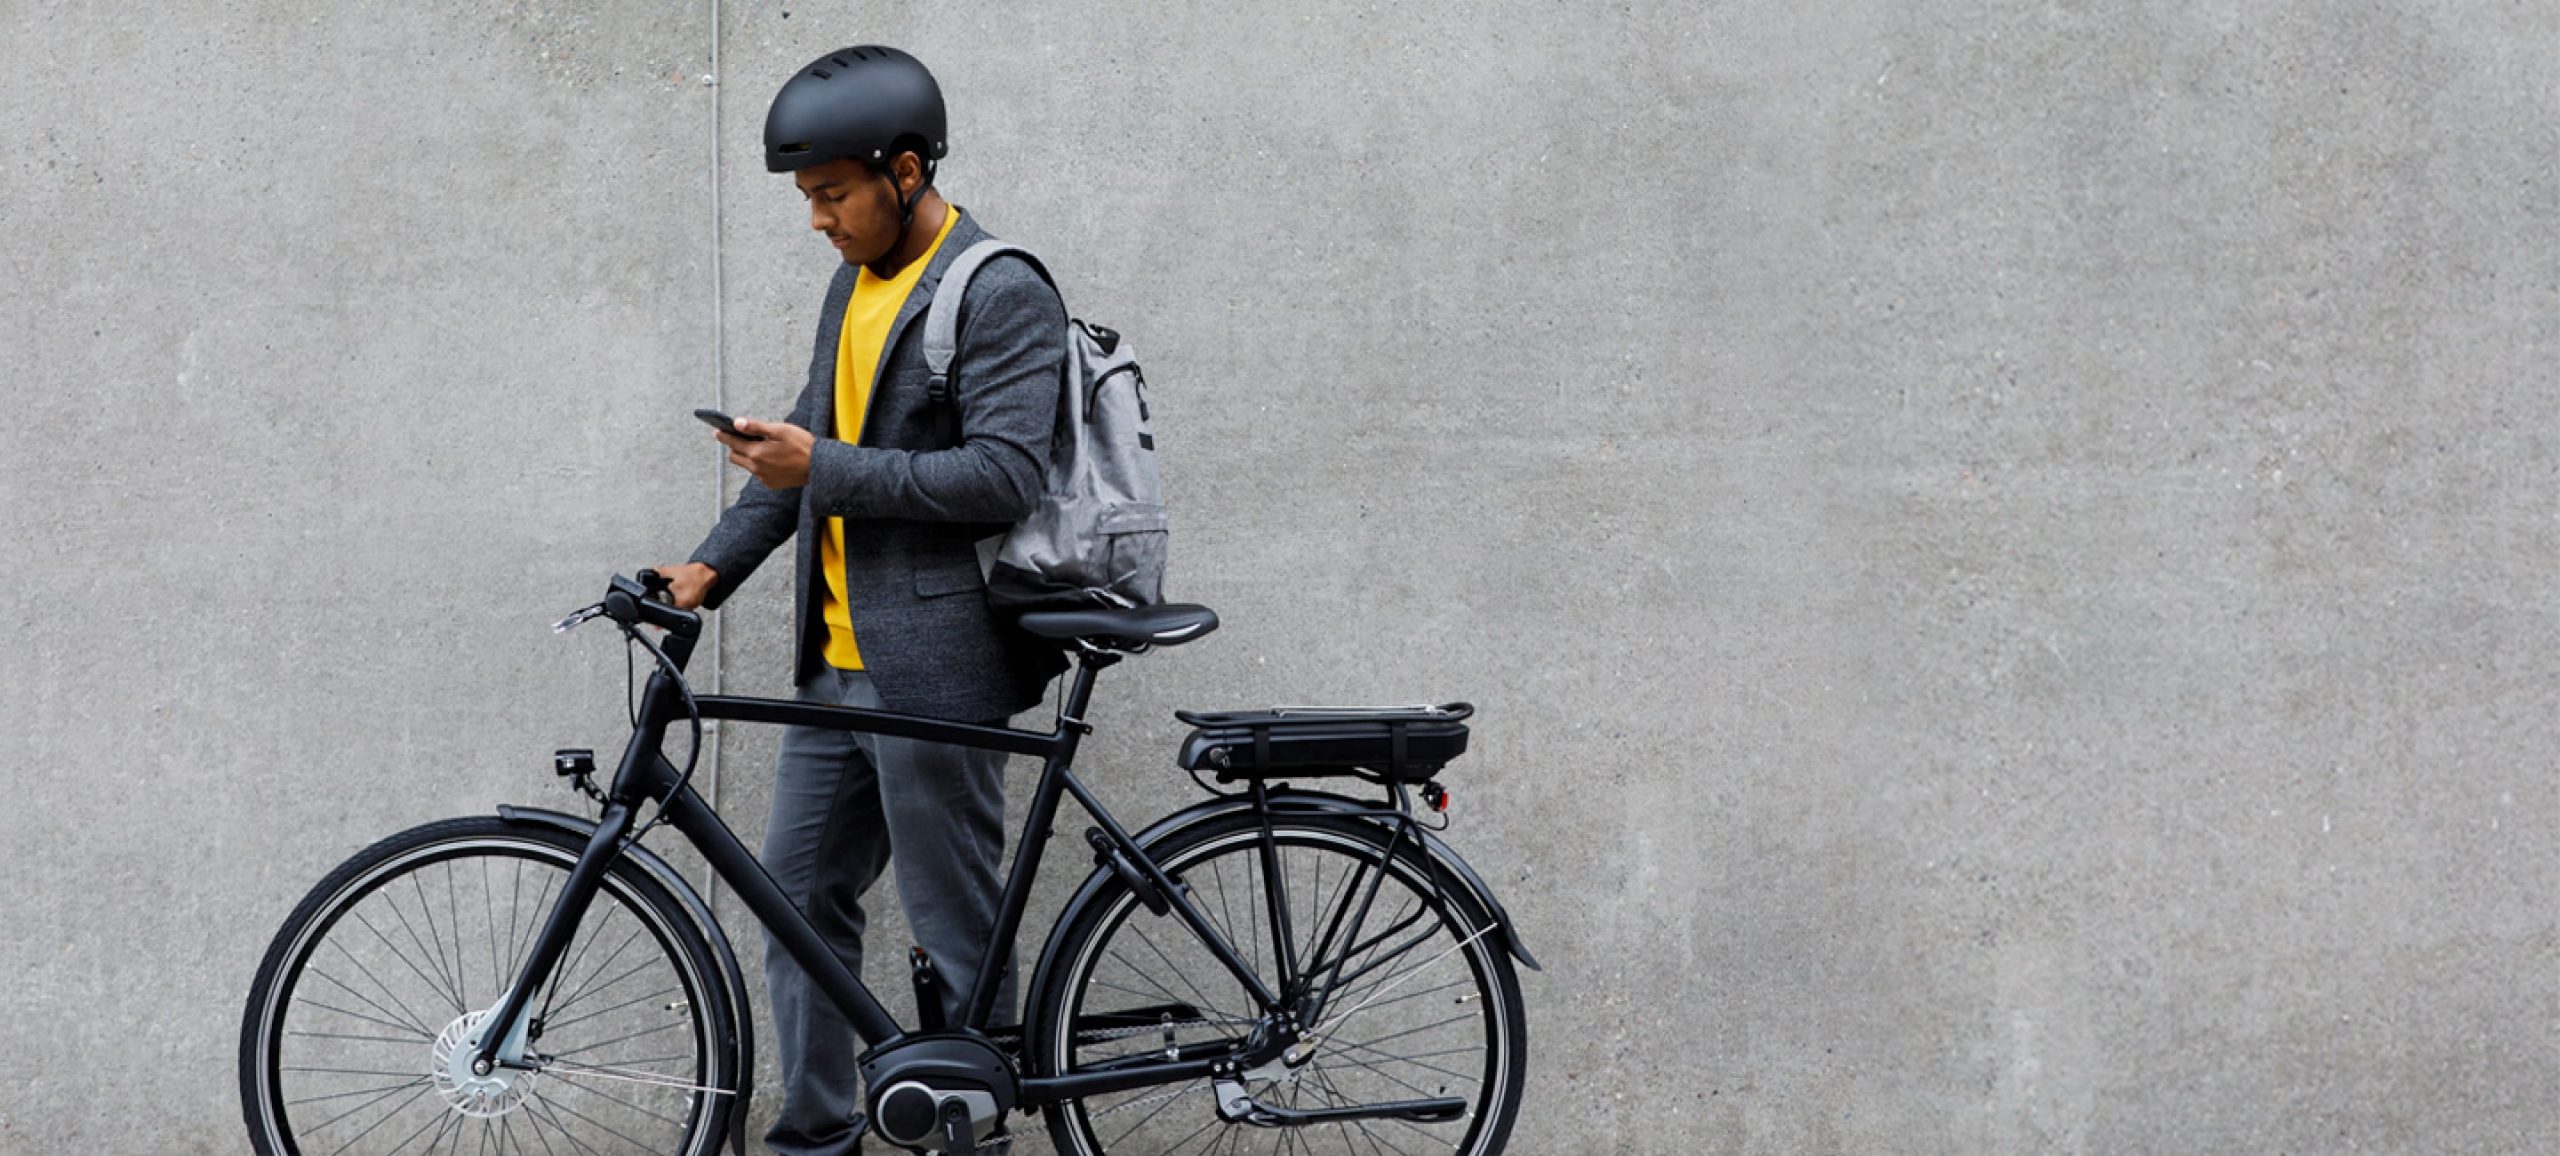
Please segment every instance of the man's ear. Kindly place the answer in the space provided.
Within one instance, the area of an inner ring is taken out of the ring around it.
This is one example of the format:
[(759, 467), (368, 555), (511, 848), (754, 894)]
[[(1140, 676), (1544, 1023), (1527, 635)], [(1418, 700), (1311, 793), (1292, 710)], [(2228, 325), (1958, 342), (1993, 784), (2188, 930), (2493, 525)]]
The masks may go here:
[(902, 199), (914, 195), (919, 191), (923, 181), (923, 168), (918, 155), (910, 151), (899, 153), (892, 162), (893, 177)]

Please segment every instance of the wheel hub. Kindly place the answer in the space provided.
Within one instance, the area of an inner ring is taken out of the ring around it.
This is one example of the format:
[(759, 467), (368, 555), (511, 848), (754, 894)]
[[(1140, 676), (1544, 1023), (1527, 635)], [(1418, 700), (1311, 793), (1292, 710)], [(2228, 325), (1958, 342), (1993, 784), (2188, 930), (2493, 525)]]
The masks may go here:
[(479, 1030), (490, 1014), (486, 1009), (468, 1013), (444, 1027), (431, 1047), (430, 1072), (437, 1094), (456, 1112), (476, 1118), (492, 1118), (513, 1111), (531, 1094), (533, 1072), (500, 1066), (483, 1075), (473, 1071), (481, 1039)]

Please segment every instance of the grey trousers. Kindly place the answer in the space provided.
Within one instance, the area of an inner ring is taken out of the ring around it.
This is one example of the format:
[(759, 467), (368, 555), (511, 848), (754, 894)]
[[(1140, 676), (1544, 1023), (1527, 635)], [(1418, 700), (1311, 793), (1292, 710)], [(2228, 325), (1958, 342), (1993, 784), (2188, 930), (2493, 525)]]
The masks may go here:
[[(943, 977), (946, 1023), (959, 1024), (966, 993), (974, 990), (981, 951), (993, 935), (1002, 883), (1004, 754), (882, 736), (792, 726), (781, 739), (772, 812), (762, 859), (777, 883), (855, 974), (861, 973), (866, 915), (860, 899), (891, 863), (910, 928)], [(765, 967), (784, 1091), (783, 1106), (765, 1142), (784, 1156), (845, 1156), (860, 1149), (848, 1123), (863, 1104), (855, 1058), (864, 1048), (848, 1021), (769, 935)], [(882, 704), (867, 674), (828, 668), (799, 692), (801, 700), (876, 709)], [(1000, 969), (996, 1024), (1012, 1023), (1017, 1005), (1014, 963), (1009, 948)]]

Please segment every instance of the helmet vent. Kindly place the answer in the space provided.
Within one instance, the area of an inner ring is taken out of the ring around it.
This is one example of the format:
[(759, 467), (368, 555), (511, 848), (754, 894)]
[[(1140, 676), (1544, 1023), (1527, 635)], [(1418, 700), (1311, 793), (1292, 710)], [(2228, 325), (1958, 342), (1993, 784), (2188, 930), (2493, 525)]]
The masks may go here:
[(812, 74), (821, 80), (831, 78), (831, 73), (824, 69), (812, 69)]
[[(840, 56), (835, 56), (830, 58), (835, 65), (839, 68), (849, 68), (850, 64)], [(860, 55), (858, 52), (855, 58), (860, 59)]]
[(811, 149), (812, 145), (808, 141), (781, 145), (776, 151), (785, 155), (794, 155), (808, 153)]

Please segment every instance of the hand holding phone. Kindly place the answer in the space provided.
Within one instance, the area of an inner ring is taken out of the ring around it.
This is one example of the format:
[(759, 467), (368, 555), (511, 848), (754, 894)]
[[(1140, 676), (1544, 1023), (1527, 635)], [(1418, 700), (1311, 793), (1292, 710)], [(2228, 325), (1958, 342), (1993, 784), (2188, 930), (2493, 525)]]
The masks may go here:
[(725, 433), (746, 441), (761, 441), (766, 439), (761, 435), (747, 433), (739, 429), (732, 418), (719, 410), (707, 408), (698, 408), (693, 411), (697, 418)]

